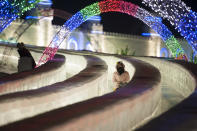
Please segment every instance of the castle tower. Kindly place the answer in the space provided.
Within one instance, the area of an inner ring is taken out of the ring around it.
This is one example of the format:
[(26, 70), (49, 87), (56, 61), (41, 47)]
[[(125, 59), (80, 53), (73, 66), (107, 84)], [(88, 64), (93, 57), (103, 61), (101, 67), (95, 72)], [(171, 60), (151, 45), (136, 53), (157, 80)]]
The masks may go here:
[(39, 38), (39, 42), (41, 46), (47, 46), (50, 42), (52, 38), (53, 34), (52, 19), (53, 21), (53, 12), (54, 14), (52, 7), (51, 9), (52, 1), (50, 0), (42, 0), (42, 2), (39, 2), (37, 5), (36, 12), (37, 14), (40, 18), (39, 22), (40, 26), (40, 32), (41, 36)]
[(100, 24), (101, 18), (101, 16), (94, 16), (90, 18), (89, 17), (88, 21), (90, 24), (89, 23), (90, 27), (90, 34), (89, 34), (91, 45), (94, 50), (94, 51), (101, 52), (102, 52), (103, 38), (103, 26), (104, 25)]

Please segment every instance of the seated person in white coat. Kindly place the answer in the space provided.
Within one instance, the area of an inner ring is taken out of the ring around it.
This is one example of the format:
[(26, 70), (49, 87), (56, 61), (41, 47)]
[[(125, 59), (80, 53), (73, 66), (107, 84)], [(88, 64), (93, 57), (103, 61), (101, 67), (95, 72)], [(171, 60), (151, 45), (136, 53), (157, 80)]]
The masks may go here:
[(122, 87), (127, 84), (130, 80), (130, 76), (128, 72), (126, 71), (125, 70), (125, 65), (120, 61), (118, 62), (117, 62), (116, 66), (116, 70), (113, 74), (113, 81), (115, 86), (114, 89), (115, 90), (118, 88)]

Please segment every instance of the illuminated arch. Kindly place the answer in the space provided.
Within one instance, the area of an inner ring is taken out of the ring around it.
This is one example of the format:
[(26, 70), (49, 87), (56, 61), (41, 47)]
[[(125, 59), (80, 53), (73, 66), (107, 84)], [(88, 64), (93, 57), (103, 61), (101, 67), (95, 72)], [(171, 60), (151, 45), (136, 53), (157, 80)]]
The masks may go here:
[(74, 50), (78, 50), (78, 43), (76, 39), (75, 38), (71, 38), (69, 39), (67, 45), (68, 43), (67, 48), (67, 49), (71, 49), (71, 44), (74, 44)]
[(142, 4), (143, 2), (146, 6), (147, 5), (152, 8), (152, 10), (159, 13), (162, 17), (167, 19), (172, 25), (174, 25), (176, 30), (187, 40), (189, 45), (193, 48), (194, 51), (197, 51), (197, 13), (191, 10), (189, 6), (188, 8), (185, 3), (180, 0), (143, 0)]
[(29, 10), (35, 7), (36, 4), (42, 0), (39, 0), (12, 0), (6, 1), (8, 0), (1, 0), (0, 3), (0, 33), (6, 28), (10, 25), (10, 23), (20, 16), (25, 12), (28, 10)]
[(164, 53), (165, 57), (169, 57), (168, 52), (168, 50), (166, 48), (162, 48), (160, 52), (160, 56), (161, 58)]
[(156, 17), (152, 15), (147, 11), (141, 8), (140, 7), (129, 2), (114, 0), (107, 0), (105, 1), (97, 2), (84, 8), (71, 17), (70, 19), (66, 21), (60, 30), (54, 37), (50, 44), (49, 45), (44, 51), (38, 63), (37, 67), (44, 63), (53, 58), (60, 45), (65, 38), (69, 36), (70, 33), (84, 22), (90, 17), (93, 16), (101, 14), (99, 13), (112, 12), (119, 12), (128, 14), (139, 19), (149, 26), (156, 32), (160, 35), (163, 40), (174, 56), (176, 56), (177, 52), (176, 52), (178, 48), (179, 50), (178, 54), (183, 54), (183, 50), (178, 42), (164, 24), (162, 24), (162, 21)]

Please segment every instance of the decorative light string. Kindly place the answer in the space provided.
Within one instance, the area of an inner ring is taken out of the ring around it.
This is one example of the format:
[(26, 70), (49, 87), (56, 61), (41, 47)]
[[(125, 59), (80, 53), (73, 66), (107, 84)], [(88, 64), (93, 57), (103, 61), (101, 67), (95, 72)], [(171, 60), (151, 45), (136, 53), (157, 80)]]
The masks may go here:
[(92, 16), (99, 15), (97, 14), (114, 11), (115, 12), (122, 12), (137, 18), (141, 20), (149, 26), (156, 32), (159, 34), (166, 44), (172, 53), (174, 57), (178, 54), (183, 54), (184, 52), (177, 40), (176, 40), (172, 34), (168, 29), (162, 22), (161, 20), (156, 17), (152, 15), (147, 11), (134, 4), (120, 0), (103, 0), (105, 1), (98, 2), (88, 6), (78, 12), (74, 15), (68, 20), (66, 21), (58, 33), (56, 34), (51, 42), (48, 47), (44, 50), (43, 54), (38, 63), (36, 67), (40, 66), (40, 65), (45, 63), (49, 60), (53, 58), (58, 48), (61, 43), (72, 31), (78, 27), (89, 18)]
[(162, 19), (159, 18), (154, 16), (144, 9), (140, 8), (139, 7), (136, 13), (135, 17), (139, 19), (145, 23), (150, 27), (156, 32), (158, 33), (165, 43), (168, 48), (171, 52), (173, 57), (180, 56), (178, 55), (184, 54), (184, 51), (179, 43), (174, 37), (171, 31), (162, 23)]
[(157, 12), (163, 17), (167, 19), (171, 24), (175, 26), (175, 30), (176, 28), (180, 33), (188, 42), (192, 47), (194, 51), (197, 51), (197, 13), (190, 10), (190, 7), (187, 7), (185, 3), (180, 0), (143, 0), (143, 2), (141, 2), (150, 7), (156, 12)]
[(19, 16), (23, 14), (24, 12), (29, 10), (36, 7), (34, 6), (41, 1), (43, 0), (8, 0), (14, 8), (18, 11), (17, 14)]
[(17, 18), (17, 14), (16, 16), (17, 11), (15, 9), (8, 1), (4, 0), (0, 0), (0, 32), (2, 32), (11, 22)]
[(15, 19), (21, 15), (26, 11), (31, 9), (34, 8), (37, 3), (41, 1), (42, 0), (32, 0), (34, 1), (30, 0), (0, 0), (0, 32), (1, 32), (6, 28), (8, 27), (11, 22), (15, 20)]

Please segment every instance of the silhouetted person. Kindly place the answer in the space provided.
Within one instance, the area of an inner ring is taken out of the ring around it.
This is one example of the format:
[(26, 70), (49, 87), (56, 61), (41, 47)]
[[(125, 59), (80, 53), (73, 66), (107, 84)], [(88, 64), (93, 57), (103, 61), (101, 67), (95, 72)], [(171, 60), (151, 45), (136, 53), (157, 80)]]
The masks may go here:
[(114, 90), (116, 90), (118, 88), (122, 87), (128, 83), (130, 79), (130, 76), (128, 72), (126, 71), (125, 70), (125, 66), (120, 60), (118, 63), (117, 61), (116, 68), (116, 72), (114, 72), (113, 77), (113, 81), (115, 84)]
[(33, 69), (36, 65), (36, 64), (33, 57), (32, 56), (28, 49), (25, 47), (23, 42), (19, 43), (17, 43), (18, 52), (20, 57), (18, 63), (18, 72), (25, 71)]

